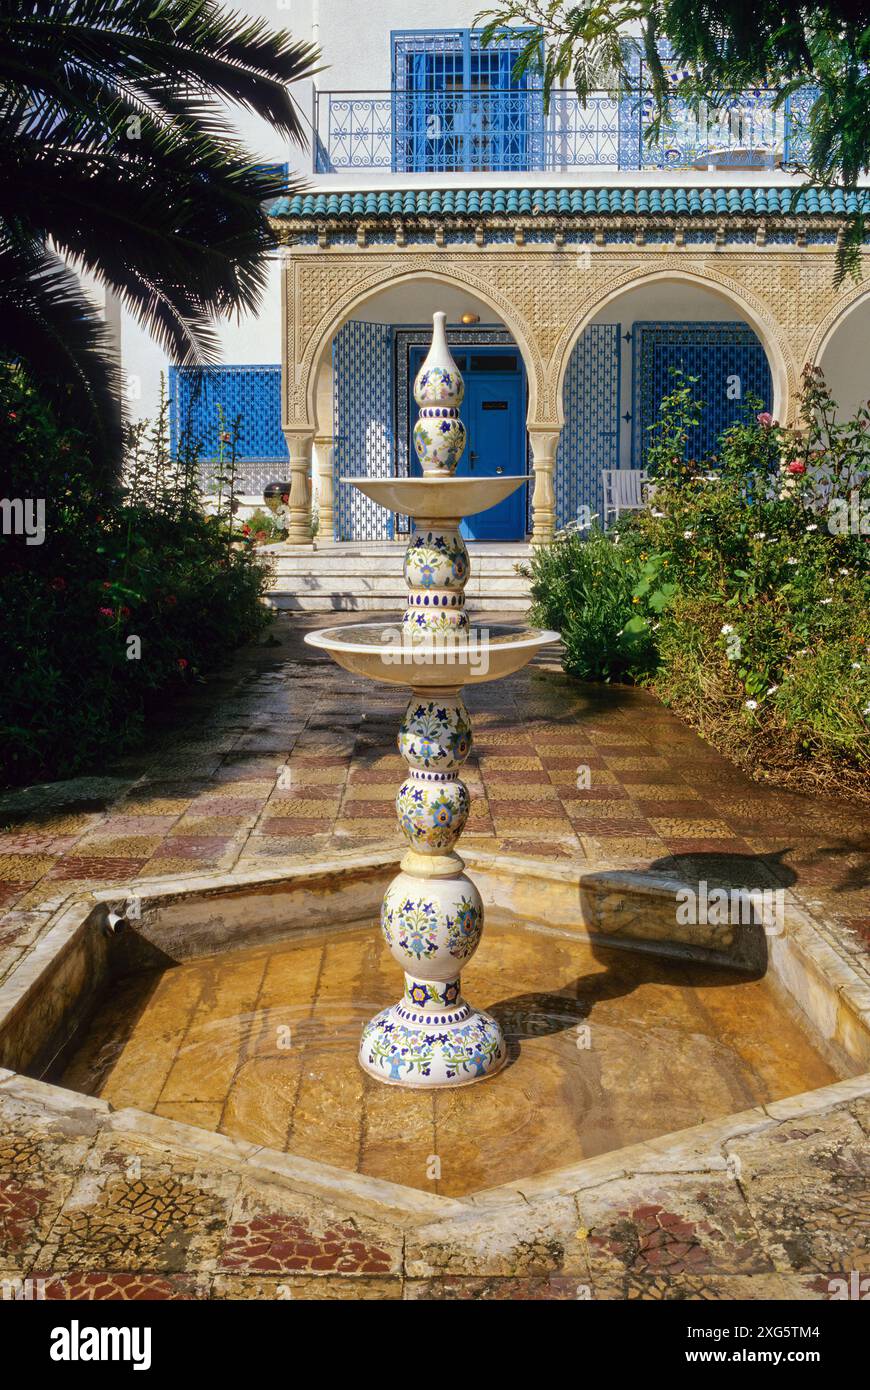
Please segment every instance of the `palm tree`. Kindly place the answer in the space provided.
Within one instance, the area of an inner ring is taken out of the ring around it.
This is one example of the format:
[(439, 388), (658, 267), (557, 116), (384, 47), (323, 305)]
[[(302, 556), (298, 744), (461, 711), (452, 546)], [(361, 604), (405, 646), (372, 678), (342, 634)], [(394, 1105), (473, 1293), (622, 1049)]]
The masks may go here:
[(227, 103), (241, 104), (299, 143), (304, 130), (286, 85), (314, 73), (318, 50), (259, 20), (223, 9), (215, 0), (0, 0), (0, 357), (22, 362), (42, 392), (63, 407), (65, 420), (88, 431), (97, 464), (112, 465), (119, 444), (118, 372), (102, 322), (67, 262), (76, 263), (113, 291), (175, 361), (204, 364), (217, 360), (213, 316), (252, 310), (262, 292), (272, 238), (263, 201), (298, 186), (256, 161), (235, 136), (227, 118)]

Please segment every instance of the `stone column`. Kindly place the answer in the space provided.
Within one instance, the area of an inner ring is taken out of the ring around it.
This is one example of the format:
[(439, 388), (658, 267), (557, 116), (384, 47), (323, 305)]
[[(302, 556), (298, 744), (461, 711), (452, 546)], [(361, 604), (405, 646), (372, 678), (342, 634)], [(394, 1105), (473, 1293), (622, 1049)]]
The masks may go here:
[(318, 540), (330, 544), (334, 538), (334, 440), (332, 435), (316, 435), (314, 441), (317, 466)]
[(561, 431), (559, 427), (544, 427), (529, 429), (534, 477), (534, 486), (532, 502), (533, 516), (533, 530), (531, 540), (532, 545), (546, 545), (552, 541), (555, 530), (555, 511), (554, 474), (556, 453)]
[(283, 430), (288, 449), (290, 467), (289, 524), (286, 539), (288, 544), (311, 544), (309, 482), (311, 474), (312, 448), (314, 437), (314, 429), (288, 427)]

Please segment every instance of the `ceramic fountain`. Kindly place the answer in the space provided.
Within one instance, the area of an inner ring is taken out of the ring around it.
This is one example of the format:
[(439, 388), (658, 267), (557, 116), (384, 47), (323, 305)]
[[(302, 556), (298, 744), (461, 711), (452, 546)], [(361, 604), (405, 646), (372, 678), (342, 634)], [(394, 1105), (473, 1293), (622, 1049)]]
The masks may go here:
[(461, 519), (495, 505), (528, 480), (525, 476), (454, 477), (467, 440), (460, 413), (465, 384), (447, 345), (445, 313), (435, 313), (432, 344), (413, 386), (419, 413), (413, 439), (423, 476), (413, 478), (345, 479), (382, 506), (411, 517), (415, 525), (403, 561), (409, 599), (400, 624), (358, 623), (308, 633), (305, 641), (328, 652), (344, 669), (373, 679), (410, 688), (411, 696), (398, 733), (398, 748), (409, 768), (396, 799), (399, 823), (409, 847), (382, 903), (381, 926), (390, 951), (406, 975), (403, 998), (374, 1017), (363, 1029), (359, 1058), (362, 1068), (381, 1081), (411, 1087), (456, 1087), (496, 1074), (506, 1062), (507, 1049), (497, 1020), (463, 1000), (459, 974), (480, 944), (484, 916), (482, 900), (455, 847), (468, 818), (471, 798), (459, 773), (472, 748), (472, 726), (461, 694), (464, 686), (498, 679), (522, 667), (558, 634), (524, 627), (471, 628), (464, 603), (470, 560), (460, 530)]

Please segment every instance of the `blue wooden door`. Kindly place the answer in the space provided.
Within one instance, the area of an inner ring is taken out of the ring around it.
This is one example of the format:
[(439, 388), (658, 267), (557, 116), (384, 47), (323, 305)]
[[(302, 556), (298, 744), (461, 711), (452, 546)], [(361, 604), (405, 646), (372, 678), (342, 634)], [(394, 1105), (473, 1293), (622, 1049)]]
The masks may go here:
[[(473, 372), (466, 378), (466, 393), (462, 411), (469, 438), (467, 448), (457, 469), (457, 476), (519, 475), (525, 472), (523, 411), (524, 401), (523, 382), (519, 376), (499, 373)], [(526, 489), (525, 485), (497, 505), (464, 520), (461, 528), (464, 538), (474, 540), (521, 540), (525, 537)]]

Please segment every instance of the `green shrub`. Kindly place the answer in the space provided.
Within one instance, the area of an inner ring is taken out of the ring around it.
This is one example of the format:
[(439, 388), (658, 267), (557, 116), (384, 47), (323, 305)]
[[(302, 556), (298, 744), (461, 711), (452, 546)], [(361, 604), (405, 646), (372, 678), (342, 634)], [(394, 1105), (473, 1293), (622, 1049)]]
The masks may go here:
[(801, 433), (788, 432), (753, 407), (721, 436), (716, 457), (698, 461), (689, 457), (689, 440), (700, 407), (691, 397), (691, 380), (679, 379), (652, 431), (646, 460), (656, 485), (649, 509), (623, 517), (609, 532), (563, 538), (535, 555), (532, 565), (535, 616), (563, 633), (566, 670), (583, 678), (644, 680), (706, 736), (751, 768), (768, 770), (784, 778), (848, 785), (860, 793), (870, 761), (870, 535), (841, 525), (843, 499), (849, 499), (851, 518), (864, 516), (870, 532), (870, 412), (862, 408), (851, 421), (836, 423), (836, 408), (818, 370), (805, 374)]
[(114, 758), (141, 738), (150, 712), (167, 703), (227, 657), (231, 649), (259, 634), (271, 617), (261, 601), (269, 570), (249, 546), (239, 544), (229, 524), (229, 493), (219, 514), (206, 518), (198, 494), (196, 453), (182, 449), (175, 459), (169, 456), (165, 404), (153, 429), (138, 426), (129, 433), (124, 483), (100, 490), (93, 485), (86, 439), (62, 427), (16, 370), (0, 369), (0, 456), (4, 461), (3, 496), (45, 499), (45, 540), (29, 546), (24, 535), (7, 533), (0, 540), (3, 574), (0, 640), (5, 659), (0, 694), (3, 779), (12, 782), (63, 777)]
[(597, 528), (584, 540), (576, 531), (559, 538), (553, 546), (537, 550), (525, 572), (531, 577), (532, 621), (543, 627), (555, 628), (563, 633), (565, 670), (580, 678), (607, 682), (639, 678), (655, 665), (655, 644), (646, 624), (636, 617), (634, 594), (641, 572), (641, 561), (625, 547), (621, 548)]

